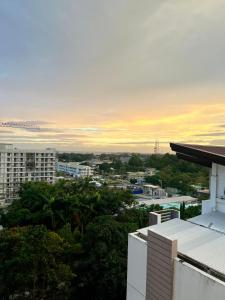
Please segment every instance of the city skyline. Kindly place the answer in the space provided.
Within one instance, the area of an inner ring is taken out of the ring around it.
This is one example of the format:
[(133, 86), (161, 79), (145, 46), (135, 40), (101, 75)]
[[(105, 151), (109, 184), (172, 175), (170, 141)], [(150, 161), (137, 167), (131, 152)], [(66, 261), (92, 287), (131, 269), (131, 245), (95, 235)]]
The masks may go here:
[[(162, 149), (166, 151), (169, 142), (180, 142), (219, 145), (225, 146), (225, 72), (224, 68), (225, 36), (225, 2), (221, 0), (207, 0), (201, 3), (194, 1), (160, 1), (144, 0), (140, 2), (133, 0), (97, 0), (93, 1), (69, 0), (13, 1), (1, 0), (0, 5), (0, 35), (1, 39), (0, 52), (0, 122), (4, 123), (0, 130), (0, 143), (25, 144), (29, 148), (54, 147), (60, 151), (115, 152), (148, 152), (153, 149), (155, 140), (159, 140)], [(29, 128), (29, 122), (35, 124), (36, 128)]]

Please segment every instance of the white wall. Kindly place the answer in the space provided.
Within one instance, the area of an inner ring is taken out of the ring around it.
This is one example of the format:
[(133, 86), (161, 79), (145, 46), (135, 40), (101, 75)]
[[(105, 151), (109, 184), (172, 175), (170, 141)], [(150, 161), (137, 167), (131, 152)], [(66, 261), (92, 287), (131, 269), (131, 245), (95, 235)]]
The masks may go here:
[(147, 257), (147, 242), (139, 237), (134, 233), (129, 234), (128, 241), (128, 262), (127, 285), (127, 300), (145, 300), (146, 290), (146, 279)]
[(202, 203), (202, 214), (206, 214), (212, 212), (213, 207), (212, 204), (211, 200), (203, 200)]
[(179, 259), (175, 259), (174, 294), (173, 300), (225, 300), (225, 283), (219, 280), (218, 280), (211, 276), (188, 264), (183, 262), (182, 264)]
[[(203, 214), (209, 212), (206, 210), (210, 209), (210, 206), (218, 211), (225, 213), (225, 194), (224, 195), (225, 187), (225, 166), (220, 165), (213, 163), (212, 165), (210, 183), (210, 198), (211, 204), (209, 205), (203, 201), (205, 207), (203, 206), (202, 210)], [(221, 199), (222, 196), (224, 199)]]
[(218, 197), (225, 196), (224, 194), (225, 184), (225, 166), (219, 165), (218, 166), (218, 192), (217, 190)]

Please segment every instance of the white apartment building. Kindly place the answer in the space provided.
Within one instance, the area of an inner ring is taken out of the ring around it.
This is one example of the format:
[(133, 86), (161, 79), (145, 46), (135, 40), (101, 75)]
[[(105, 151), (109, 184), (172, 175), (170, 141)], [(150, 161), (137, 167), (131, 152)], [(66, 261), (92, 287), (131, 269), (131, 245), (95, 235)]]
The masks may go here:
[(181, 220), (171, 212), (168, 222), (168, 211), (166, 211), (166, 216), (165, 220), (158, 215), (165, 214), (165, 211), (151, 214), (150, 219), (151, 226), (137, 230), (136, 232), (129, 234), (128, 243), (128, 262), (127, 285), (127, 300), (186, 300), (190, 299), (195, 300), (225, 300), (225, 147), (217, 147), (177, 144), (171, 144), (172, 150), (176, 151), (177, 156), (188, 161), (197, 163), (210, 168), (210, 199), (202, 202), (202, 215), (192, 218), (187, 221)]
[(0, 144), (0, 204), (3, 205), (11, 203), (14, 199), (18, 198), (18, 192), (21, 184), (30, 181), (45, 181), (50, 183), (54, 183), (55, 177), (55, 149), (37, 150), (25, 150), (14, 148), (12, 144)]
[(93, 176), (93, 168), (89, 167), (91, 166), (81, 165), (76, 162), (64, 163), (66, 162), (58, 162), (57, 165), (57, 171), (59, 172), (63, 172), (71, 176), (79, 178), (83, 178)]

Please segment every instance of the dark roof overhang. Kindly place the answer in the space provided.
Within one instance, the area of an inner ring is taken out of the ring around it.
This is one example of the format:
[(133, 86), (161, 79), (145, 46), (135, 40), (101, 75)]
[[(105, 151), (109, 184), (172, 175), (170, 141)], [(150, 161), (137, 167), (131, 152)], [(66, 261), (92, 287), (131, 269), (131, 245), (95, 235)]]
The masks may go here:
[(211, 167), (213, 162), (214, 163), (220, 164), (225, 166), (225, 147), (205, 146), (199, 145), (179, 144), (171, 143), (170, 146), (172, 150), (176, 152), (177, 157), (187, 161), (196, 163), (207, 167)]

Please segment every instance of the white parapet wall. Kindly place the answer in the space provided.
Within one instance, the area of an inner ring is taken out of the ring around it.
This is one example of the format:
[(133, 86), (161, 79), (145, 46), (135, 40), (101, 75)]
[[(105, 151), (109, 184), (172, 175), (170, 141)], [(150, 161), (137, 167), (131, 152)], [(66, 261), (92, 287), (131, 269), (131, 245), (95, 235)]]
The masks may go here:
[(175, 272), (174, 293), (173, 300), (180, 300), (210, 300), (214, 299), (217, 300), (225, 300), (225, 283), (193, 266), (178, 259), (175, 259)]
[(146, 279), (147, 257), (147, 241), (146, 241), (138, 236), (137, 233), (130, 233), (128, 239), (128, 262), (127, 285), (127, 300), (145, 300), (146, 294)]
[(202, 203), (202, 214), (207, 214), (212, 212), (213, 210), (212, 201), (210, 200), (203, 200)]

